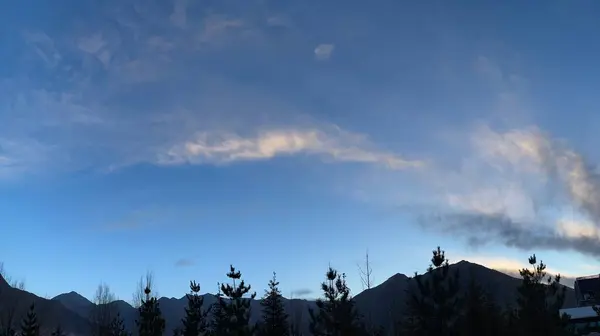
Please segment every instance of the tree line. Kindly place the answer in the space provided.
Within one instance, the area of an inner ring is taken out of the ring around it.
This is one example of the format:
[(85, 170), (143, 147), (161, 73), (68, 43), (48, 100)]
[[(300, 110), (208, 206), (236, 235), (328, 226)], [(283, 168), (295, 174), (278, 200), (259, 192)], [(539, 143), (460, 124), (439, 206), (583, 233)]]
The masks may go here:
[[(568, 327), (568, 315), (559, 316), (559, 310), (564, 303), (566, 287), (560, 285), (560, 276), (549, 276), (546, 272), (546, 265), (533, 255), (528, 260), (531, 267), (519, 270), (522, 280), (517, 290), (517, 300), (514, 307), (500, 307), (473, 277), (465, 288), (461, 288), (459, 280), (461, 274), (456, 270), (452, 271), (444, 252), (438, 247), (434, 252), (426, 274), (415, 274), (413, 287), (408, 290), (404, 312), (395, 317), (390, 326), (375, 325), (370, 317), (359, 313), (346, 281), (346, 275), (330, 267), (321, 286), (322, 297), (316, 300), (316, 307), (308, 308), (309, 326), (307, 331), (287, 314), (275, 272), (261, 300), (261, 319), (257, 322), (250, 322), (251, 302), (257, 295), (242, 278), (241, 272), (231, 265), (227, 276), (231, 283), (219, 284), (215, 303), (206, 306), (200, 292), (200, 285), (191, 280), (184, 317), (179, 326), (173, 330), (166, 330), (166, 324), (156, 294), (152, 292), (152, 278), (149, 274), (143, 287), (140, 279), (140, 293), (133, 299), (138, 301), (138, 314), (133, 333), (126, 329), (121, 314), (104, 308), (107, 304), (97, 304), (91, 319), (93, 336), (161, 336), (165, 335), (182, 336), (359, 336), (400, 335), (415, 336), (524, 335), (577, 335), (578, 330)], [(40, 336), (40, 325), (33, 303), (21, 322), (19, 333), (11, 326), (2, 326), (0, 336)], [(113, 299), (107, 285), (101, 285), (96, 294), (97, 300), (108, 303)], [(367, 270), (361, 270), (363, 285), (370, 289), (370, 267), (367, 262)], [(53, 331), (52, 336), (65, 336), (60, 326)]]

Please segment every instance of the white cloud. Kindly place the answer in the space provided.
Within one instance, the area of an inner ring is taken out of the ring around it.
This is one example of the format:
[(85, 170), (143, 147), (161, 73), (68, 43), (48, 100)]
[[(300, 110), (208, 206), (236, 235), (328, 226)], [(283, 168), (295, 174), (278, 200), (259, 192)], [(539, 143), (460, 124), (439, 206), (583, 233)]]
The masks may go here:
[(99, 52), (106, 44), (103, 38), (102, 33), (97, 33), (90, 36), (80, 38), (77, 45), (79, 49), (87, 53), (91, 54), (95, 54)]
[(241, 19), (235, 19), (227, 17), (220, 15), (211, 15), (204, 18), (203, 28), (198, 36), (198, 41), (202, 43), (214, 42), (225, 35), (228, 31), (233, 30), (239, 29), (245, 26), (245, 22)]
[(159, 154), (159, 163), (166, 164), (197, 163), (228, 163), (238, 161), (265, 160), (279, 156), (304, 154), (321, 156), (334, 161), (369, 163), (382, 165), (392, 169), (399, 169), (422, 166), (423, 162), (407, 160), (392, 153), (375, 150), (368, 142), (361, 137), (343, 132), (333, 135), (314, 129), (301, 130), (293, 129), (278, 129), (259, 132), (255, 137), (242, 137), (236, 134), (230, 133), (200, 132), (193, 139), (172, 147), (165, 153)]
[(51, 67), (55, 67), (62, 58), (61, 54), (60, 54), (55, 46), (54, 40), (46, 34), (42, 32), (25, 32), (24, 35), (25, 40), (33, 49), (38, 56), (45, 61), (46, 64)]
[(318, 60), (325, 60), (329, 59), (332, 55), (335, 48), (334, 44), (321, 44), (316, 47), (314, 51), (315, 57)]

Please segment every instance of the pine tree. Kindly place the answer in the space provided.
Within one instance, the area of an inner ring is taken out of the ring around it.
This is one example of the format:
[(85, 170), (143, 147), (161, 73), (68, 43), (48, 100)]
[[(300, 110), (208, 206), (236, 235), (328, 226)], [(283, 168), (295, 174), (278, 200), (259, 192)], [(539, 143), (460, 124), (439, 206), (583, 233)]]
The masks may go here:
[(111, 336), (129, 336), (130, 334), (126, 329), (124, 323), (124, 321), (119, 312), (112, 320), (109, 326), (109, 332)]
[(228, 320), (226, 309), (226, 303), (223, 297), (221, 289), (221, 284), (217, 283), (218, 290), (216, 296), (216, 301), (211, 307), (211, 313), (210, 330), (209, 335), (214, 336), (227, 336)]
[[(222, 308), (227, 318), (227, 335), (234, 336), (246, 336), (253, 335), (255, 331), (255, 326), (251, 326), (249, 322), (250, 318), (251, 310), (250, 304), (252, 299), (256, 298), (256, 293), (252, 293), (249, 298), (244, 298), (245, 295), (249, 293), (251, 289), (250, 285), (246, 286), (244, 280), (241, 280), (241, 272), (237, 270), (231, 265), (227, 277), (232, 280), (232, 284), (221, 284), (221, 290), (223, 294), (228, 300), (227, 302), (223, 300), (221, 302)], [(240, 280), (239, 284), (235, 283)]]
[(279, 283), (276, 279), (276, 274), (273, 272), (273, 277), (269, 282), (269, 290), (265, 291), (265, 294), (261, 302), (262, 310), (262, 320), (260, 326), (260, 336), (288, 336), (290, 333), (290, 326), (288, 322), (288, 317), (283, 304), (281, 292), (278, 287)]
[(535, 254), (528, 259), (532, 269), (525, 268), (519, 271), (522, 278), (522, 282), (518, 290), (517, 308), (515, 312), (516, 318), (514, 325), (515, 329), (510, 332), (514, 335), (561, 335), (565, 334), (565, 329), (568, 319), (566, 316), (560, 316), (559, 311), (564, 302), (566, 288), (560, 285), (560, 274), (554, 277), (548, 276), (545, 270), (546, 266), (541, 260), (538, 264)]
[(434, 251), (428, 271), (426, 275), (415, 275), (414, 279), (417, 287), (418, 293), (413, 289), (408, 291), (408, 298), (406, 316), (403, 322), (403, 327), (405, 334), (412, 335), (437, 336), (456, 335), (456, 324), (459, 313), (459, 294), (458, 271), (451, 275), (449, 264), (444, 252), (438, 247)]
[(146, 300), (142, 300), (142, 304), (139, 308), (139, 318), (136, 322), (139, 336), (163, 336), (165, 328), (165, 321), (162, 315), (157, 299), (150, 296), (151, 292), (150, 288), (146, 287), (144, 292), (146, 296)]
[(207, 318), (208, 311), (203, 311), (202, 308), (204, 300), (202, 296), (199, 294), (200, 286), (194, 281), (190, 281), (190, 287), (191, 293), (186, 295), (188, 301), (188, 305), (185, 309), (186, 316), (182, 321), (183, 325), (182, 334), (184, 336), (198, 336), (205, 335), (207, 328)]
[(21, 324), (21, 336), (40, 336), (40, 328), (35, 310), (34, 304), (31, 304), (29, 310), (26, 315)]
[(345, 274), (338, 274), (337, 271), (330, 267), (326, 274), (326, 280), (321, 286), (324, 293), (324, 300), (319, 298), (316, 302), (318, 312), (309, 307), (310, 323), (310, 332), (315, 336), (348, 336), (361, 335), (365, 332), (360, 322), (359, 316), (354, 306), (354, 301), (350, 294), (350, 290), (346, 283)]
[(462, 313), (459, 319), (458, 326), (461, 335), (478, 335), (499, 336), (506, 335), (507, 333), (501, 310), (493, 301), (487, 293), (471, 277), (462, 305)]
[(59, 324), (51, 334), (51, 336), (65, 336), (65, 334), (60, 325)]

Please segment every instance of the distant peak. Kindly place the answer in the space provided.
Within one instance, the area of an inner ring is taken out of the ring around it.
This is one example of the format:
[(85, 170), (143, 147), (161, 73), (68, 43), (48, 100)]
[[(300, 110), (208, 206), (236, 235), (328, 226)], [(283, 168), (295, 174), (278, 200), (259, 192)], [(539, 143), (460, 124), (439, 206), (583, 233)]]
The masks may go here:
[(395, 281), (408, 279), (408, 278), (405, 274), (399, 273), (397, 273), (395, 274), (389, 278), (388, 279), (387, 281)]

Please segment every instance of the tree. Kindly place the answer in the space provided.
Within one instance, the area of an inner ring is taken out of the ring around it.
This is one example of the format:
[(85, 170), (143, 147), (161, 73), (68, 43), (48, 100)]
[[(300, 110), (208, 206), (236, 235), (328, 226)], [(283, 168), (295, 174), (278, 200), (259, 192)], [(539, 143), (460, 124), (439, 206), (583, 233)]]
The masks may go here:
[(32, 303), (25, 317), (22, 321), (21, 326), (21, 336), (40, 336), (40, 328), (35, 310), (35, 305)]
[(135, 321), (138, 328), (138, 336), (162, 336), (165, 330), (165, 321), (163, 317), (156, 297), (150, 295), (151, 291), (149, 287), (146, 287), (144, 293), (147, 297), (142, 302), (141, 306), (138, 308), (139, 312), (139, 319)]
[[(250, 301), (256, 297), (256, 293), (252, 293), (249, 298), (243, 298), (251, 291), (251, 286), (245, 284), (244, 280), (241, 280), (241, 272), (236, 270), (231, 264), (230, 269), (226, 276), (231, 279), (232, 284), (221, 284), (221, 291), (223, 295), (229, 301), (221, 300), (219, 301), (227, 319), (227, 335), (236, 336), (254, 335), (255, 327), (250, 325), (249, 321), (251, 312)], [(235, 282), (240, 280), (239, 284)]]
[(278, 287), (279, 283), (276, 279), (276, 274), (274, 271), (273, 277), (269, 282), (269, 290), (265, 291), (265, 294), (261, 302), (262, 310), (262, 319), (260, 327), (260, 336), (288, 336), (290, 333), (290, 326), (288, 322), (288, 315), (285, 311), (285, 307), (284, 307), (281, 293)]
[(199, 294), (200, 290), (200, 286), (195, 281), (191, 281), (190, 284), (191, 293), (186, 295), (188, 305), (185, 309), (186, 316), (182, 321), (183, 325), (182, 334), (184, 336), (194, 336), (205, 335), (207, 328), (207, 315), (209, 311), (203, 311), (202, 307), (204, 301), (203, 297)]
[(136, 290), (134, 291), (132, 301), (132, 306), (135, 308), (139, 308), (142, 304), (143, 300), (147, 297), (145, 293), (147, 287), (154, 293), (154, 297), (159, 297), (159, 293), (156, 290), (154, 283), (154, 274), (152, 271), (148, 270), (145, 275), (146, 276), (141, 276), (137, 284)]
[(365, 255), (364, 267), (359, 264), (358, 267), (359, 272), (361, 280), (363, 292), (365, 290), (371, 289), (373, 284), (372, 274), (372, 270), (371, 265), (369, 260), (369, 256), (368, 249)]
[(216, 301), (211, 307), (212, 316), (210, 324), (210, 336), (227, 336), (228, 324), (229, 323), (226, 309), (226, 302), (224, 301), (223, 294), (221, 288), (221, 284), (217, 283), (217, 287)]
[(414, 281), (416, 285), (416, 292), (414, 287), (408, 290), (407, 312), (403, 324), (404, 332), (409, 335), (441, 335), (456, 335), (456, 323), (459, 316), (460, 301), (459, 293), (458, 272), (450, 273), (449, 263), (445, 256), (445, 252), (438, 247), (433, 252), (430, 266), (428, 268), (428, 273), (424, 275), (419, 275), (415, 274)]
[(310, 323), (310, 331), (315, 336), (346, 336), (361, 335), (364, 331), (360, 323), (359, 316), (354, 307), (354, 301), (350, 295), (350, 290), (346, 283), (345, 274), (339, 274), (333, 268), (329, 267), (326, 276), (326, 281), (321, 284), (325, 299), (317, 299), (316, 303), (318, 312), (309, 307)]
[(568, 321), (568, 317), (564, 315), (560, 316), (559, 311), (564, 302), (566, 288), (560, 284), (560, 274), (554, 277), (546, 275), (546, 265), (541, 261), (538, 263), (534, 253), (528, 260), (533, 269), (522, 268), (519, 272), (522, 278), (522, 282), (518, 289), (517, 308), (515, 312), (515, 321), (513, 325), (512, 335), (563, 335)]
[[(373, 284), (373, 280), (372, 271), (368, 249), (365, 254), (364, 266), (359, 264), (358, 263), (358, 268), (362, 286), (363, 291), (372, 289)], [(367, 334), (372, 335), (379, 335), (383, 333), (383, 327), (374, 325), (372, 315), (368, 310), (366, 318), (366, 330)]]
[(93, 305), (89, 316), (91, 324), (93, 336), (107, 336), (111, 335), (111, 325), (118, 313), (116, 306), (111, 304), (112, 302), (116, 300), (116, 296), (111, 291), (109, 286), (105, 283), (101, 282), (98, 286), (95, 293), (93, 301), (94, 305)]
[(128, 336), (131, 334), (126, 330), (125, 326), (124, 321), (119, 312), (118, 313), (117, 311), (116, 316), (114, 316), (109, 326), (109, 335), (112, 336)]
[(505, 320), (499, 307), (493, 301), (487, 293), (475, 282), (474, 278), (471, 278), (462, 303), (462, 313), (459, 319), (458, 328), (460, 335), (479, 335), (500, 336), (508, 334), (504, 322)]

